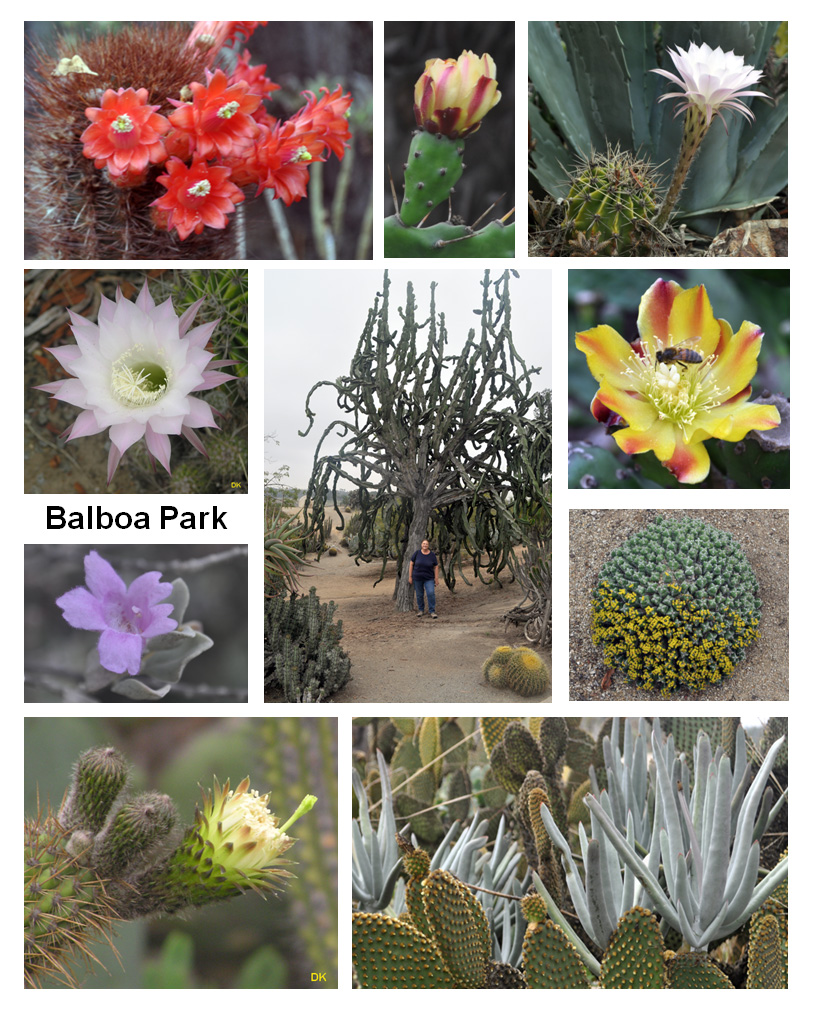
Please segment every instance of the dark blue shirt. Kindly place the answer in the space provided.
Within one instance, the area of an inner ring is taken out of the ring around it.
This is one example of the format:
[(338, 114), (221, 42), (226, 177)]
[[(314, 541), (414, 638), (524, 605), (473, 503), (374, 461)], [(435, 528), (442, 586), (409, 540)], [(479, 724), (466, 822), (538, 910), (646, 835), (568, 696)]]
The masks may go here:
[(435, 578), (434, 568), (438, 563), (435, 553), (431, 551), (426, 555), (420, 549), (415, 552), (410, 559), (413, 564), (413, 571), (412, 578), (419, 580), (431, 580)]

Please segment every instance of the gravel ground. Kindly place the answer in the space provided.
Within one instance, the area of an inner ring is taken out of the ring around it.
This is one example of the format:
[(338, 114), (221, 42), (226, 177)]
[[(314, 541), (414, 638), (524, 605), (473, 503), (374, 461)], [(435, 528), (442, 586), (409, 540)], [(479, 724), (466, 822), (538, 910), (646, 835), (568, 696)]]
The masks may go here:
[(732, 534), (742, 547), (758, 579), (763, 606), (760, 640), (748, 648), (745, 659), (731, 677), (701, 693), (689, 690), (674, 692), (673, 699), (715, 701), (780, 701), (789, 699), (789, 644), (788, 640), (789, 564), (788, 510), (735, 510), (623, 510), (590, 509), (570, 511), (570, 701), (641, 701), (662, 700), (661, 692), (638, 689), (620, 673), (614, 673), (612, 686), (602, 690), (601, 683), (605, 668), (602, 653), (591, 641), (591, 594), (596, 585), (600, 568), (612, 549), (649, 522), (658, 514), (694, 516)]

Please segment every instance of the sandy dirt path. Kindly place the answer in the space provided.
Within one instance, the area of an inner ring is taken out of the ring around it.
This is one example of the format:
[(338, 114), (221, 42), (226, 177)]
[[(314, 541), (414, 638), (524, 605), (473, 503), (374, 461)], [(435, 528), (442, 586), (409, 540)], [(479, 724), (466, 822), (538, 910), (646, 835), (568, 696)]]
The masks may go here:
[[(510, 691), (495, 688), (484, 681), (480, 671), (485, 660), (498, 645), (527, 645), (521, 628), (510, 625), (506, 632), (501, 616), (519, 603), (522, 595), (515, 584), (506, 583), (502, 589), (487, 587), (477, 581), (470, 587), (457, 579), (455, 594), (442, 584), (437, 591), (438, 620), (394, 611), (392, 597), (397, 563), (389, 563), (384, 580), (373, 588), (380, 571), (380, 562), (356, 565), (345, 549), (339, 548), (337, 556), (322, 555), (320, 562), (305, 570), (301, 583), (304, 592), (314, 585), (322, 602), (333, 600), (337, 606), (335, 618), (343, 621), (342, 646), (352, 659), (352, 681), (331, 700), (342, 703), (430, 703), (434, 702), (508, 704), (518, 707), (521, 697)], [(525, 703), (551, 701), (551, 695), (531, 696)], [(541, 651), (548, 663), (552, 662), (548, 651)]]

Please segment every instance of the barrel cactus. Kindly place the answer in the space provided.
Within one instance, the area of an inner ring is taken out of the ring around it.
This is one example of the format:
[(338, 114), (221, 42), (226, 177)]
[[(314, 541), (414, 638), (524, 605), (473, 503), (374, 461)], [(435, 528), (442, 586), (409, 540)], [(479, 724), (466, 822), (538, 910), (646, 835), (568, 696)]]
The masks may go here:
[(545, 661), (538, 653), (527, 647), (518, 647), (502, 646), (497, 648), (485, 662), (482, 669), (483, 676), (492, 685), (499, 688), (507, 688), (523, 696), (539, 695), (551, 690), (551, 674)]
[(570, 180), (570, 187), (566, 202), (566, 215), (562, 226), (576, 255), (583, 255), (591, 251), (593, 255), (618, 256), (638, 256), (661, 255), (666, 252), (660, 236), (650, 223), (659, 205), (659, 191), (654, 171), (650, 163), (618, 148), (609, 147), (606, 154), (594, 153), (588, 158), (580, 161)]

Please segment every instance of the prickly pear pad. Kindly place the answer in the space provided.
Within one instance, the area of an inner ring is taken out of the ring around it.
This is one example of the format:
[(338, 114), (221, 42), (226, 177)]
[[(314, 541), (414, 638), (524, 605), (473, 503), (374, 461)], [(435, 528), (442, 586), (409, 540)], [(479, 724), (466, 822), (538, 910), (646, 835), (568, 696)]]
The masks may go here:
[(409, 152), (405, 173), (405, 193), (400, 212), (401, 220), (408, 225), (417, 225), (431, 210), (448, 197), (452, 189), (461, 177), (464, 167), (463, 161), (464, 143), (460, 140), (454, 140), (441, 134), (431, 134), (423, 131), (414, 135)]

